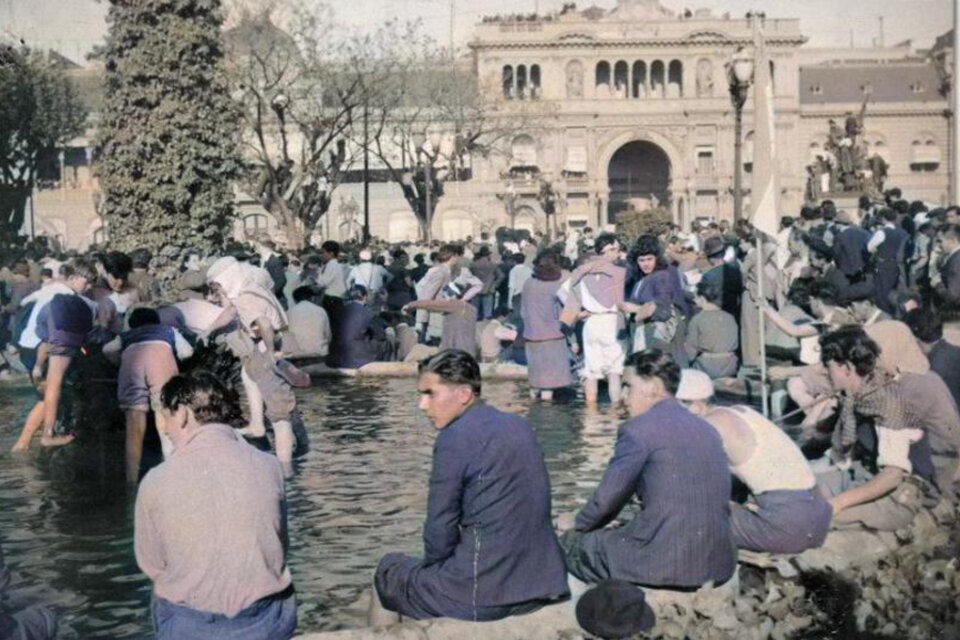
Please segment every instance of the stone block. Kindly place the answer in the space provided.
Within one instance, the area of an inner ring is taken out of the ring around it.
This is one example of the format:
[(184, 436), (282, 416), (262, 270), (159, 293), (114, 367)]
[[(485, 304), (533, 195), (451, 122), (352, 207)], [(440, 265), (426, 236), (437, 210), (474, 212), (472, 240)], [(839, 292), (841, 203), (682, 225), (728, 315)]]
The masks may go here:
[(899, 547), (895, 534), (888, 532), (873, 532), (860, 529), (843, 529), (829, 532), (823, 547), (806, 551), (795, 557), (795, 562), (801, 571), (824, 569), (831, 569), (841, 571), (851, 566), (862, 564), (884, 557)]

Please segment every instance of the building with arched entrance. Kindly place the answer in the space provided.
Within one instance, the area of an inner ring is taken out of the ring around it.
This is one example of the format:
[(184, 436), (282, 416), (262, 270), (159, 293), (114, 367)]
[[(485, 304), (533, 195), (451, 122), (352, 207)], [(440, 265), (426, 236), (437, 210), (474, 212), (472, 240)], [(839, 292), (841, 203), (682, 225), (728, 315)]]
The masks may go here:
[[(489, 16), (476, 26), (470, 45), (479, 82), (502, 88), (504, 98), (529, 108), (532, 101), (544, 104), (544, 116), (512, 139), (510, 172), (474, 170), (477, 194), (512, 189), (520, 196), (516, 206), (535, 206), (536, 189), (521, 182), (541, 178), (548, 179), (562, 197), (560, 219), (573, 226), (613, 224), (618, 210), (666, 208), (683, 227), (696, 218), (733, 219), (734, 120), (725, 65), (740, 47), (753, 47), (753, 28), (749, 19), (715, 15), (708, 9), (675, 13), (657, 0), (619, 0), (615, 8), (578, 10), (573, 4), (554, 14)], [(808, 49), (798, 19), (764, 19), (762, 23), (772, 71), (782, 208), (784, 215), (796, 215), (806, 198), (806, 167), (824, 148), (831, 118), (840, 121), (867, 101), (864, 139), (871, 154), (876, 153), (889, 163), (887, 186), (900, 186), (908, 197), (938, 204), (946, 201), (948, 188), (946, 99), (940, 94), (935, 52), (921, 55), (905, 44), (887, 48), (834, 50)], [(752, 141), (752, 96), (744, 110), (743, 169), (745, 200), (749, 203), (753, 156)]]
[[(565, 7), (548, 15), (484, 16), (469, 40), (470, 60), (456, 61), (476, 73), (478, 83), (502, 94), (503, 104), (523, 115), (521, 129), (505, 135), (498, 153), (470, 156), (464, 178), (446, 183), (430, 227), (436, 239), (454, 240), (511, 226), (533, 232), (559, 226), (600, 228), (613, 223), (619, 210), (666, 208), (684, 228), (695, 218), (733, 219), (734, 121), (725, 66), (739, 48), (753, 46), (753, 28), (749, 19), (715, 15), (708, 9), (677, 13), (656, 0), (619, 0), (613, 9)], [(830, 120), (841, 122), (867, 102), (863, 140), (866, 149), (888, 163), (887, 187), (899, 186), (908, 197), (940, 205), (947, 200), (950, 154), (947, 102), (941, 92), (944, 70), (952, 68), (951, 38), (941, 37), (931, 51), (919, 52), (907, 44), (879, 48), (817, 49), (807, 47), (798, 19), (764, 19), (762, 23), (772, 67), (782, 214), (796, 216), (806, 196), (806, 166), (825, 152)], [(37, 231), (62, 236), (68, 248), (82, 248), (94, 240), (96, 182), (89, 174), (90, 142), (78, 139), (63, 155), (56, 188), (35, 193)], [(377, 164), (369, 191), (371, 234), (395, 242), (414, 240), (421, 228), (399, 186)], [(314, 231), (315, 240), (354, 237), (360, 227), (346, 203), (364, 203), (359, 167), (352, 167), (354, 178), (339, 184), (333, 197), (336, 203)], [(744, 198), (749, 203), (754, 153), (752, 99), (744, 110), (743, 144)], [(246, 238), (277, 227), (263, 211), (244, 212), (242, 205), (237, 235)], [(549, 181), (556, 193), (556, 216), (547, 217), (539, 197), (543, 181)], [(397, 149), (401, 165), (411, 170), (414, 156)], [(241, 29), (226, 40), (254, 37)], [(440, 144), (457, 147), (453, 134)]]

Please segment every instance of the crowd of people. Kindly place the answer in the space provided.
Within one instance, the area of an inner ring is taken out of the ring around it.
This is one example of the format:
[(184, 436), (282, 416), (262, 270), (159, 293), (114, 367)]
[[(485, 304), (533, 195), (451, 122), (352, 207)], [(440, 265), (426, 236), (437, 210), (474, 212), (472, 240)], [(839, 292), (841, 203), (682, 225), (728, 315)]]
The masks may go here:
[[(880, 203), (863, 198), (857, 211), (838, 209), (831, 201), (809, 204), (795, 217), (783, 217), (777, 237), (765, 236), (746, 223), (703, 223), (686, 234), (676, 227), (634, 238), (572, 229), (555, 237), (506, 231), (458, 242), (396, 245), (325, 242), (315, 251), (283, 252), (267, 237), (215, 257), (189, 252), (177, 277), (160, 283), (150, 271), (149, 251), (15, 256), (2, 270), (6, 364), (28, 371), (39, 395), (13, 450), (25, 451), (38, 431), (41, 447), (68, 446), (74, 438), (57, 422), (61, 391), (77, 357), (102, 357), (116, 366), (116, 401), (126, 417), (126, 480), (138, 486), (135, 545), (139, 566), (154, 582), (153, 618), (160, 638), (289, 637), (296, 625), (296, 606), (285, 554), (284, 478), (307, 443), (293, 388), (310, 382), (297, 365), (311, 361), (349, 370), (384, 361), (418, 362), (419, 404), (437, 430), (421, 557), (389, 553), (376, 569), (370, 621), (446, 616), (491, 621), (570, 597), (568, 575), (608, 590), (623, 584), (686, 591), (732, 579), (738, 550), (793, 554), (823, 545), (831, 528), (861, 527), (890, 532), (910, 524), (920, 511), (954, 496), (960, 440), (960, 331), (960, 210), (905, 201), (895, 188)], [(588, 408), (606, 402), (629, 413), (601, 482), (579, 513), (552, 517), (549, 480), (534, 432), (527, 420), (498, 411), (481, 401), (481, 362), (525, 364), (533, 401), (552, 401), (581, 385)], [(779, 425), (751, 407), (716, 404), (715, 385), (759, 378), (764, 353), (783, 404), (796, 403), (810, 447), (801, 448)], [(197, 365), (195, 353), (214, 348), (236, 360), (243, 395)], [(166, 461), (144, 475), (143, 444), (152, 413)], [(746, 503), (731, 502), (733, 476), (750, 492)], [(643, 507), (631, 517), (621, 513), (635, 495)], [(269, 426), (277, 460), (247, 443), (269, 450)], [(593, 603), (606, 592), (595, 589), (583, 597)]]

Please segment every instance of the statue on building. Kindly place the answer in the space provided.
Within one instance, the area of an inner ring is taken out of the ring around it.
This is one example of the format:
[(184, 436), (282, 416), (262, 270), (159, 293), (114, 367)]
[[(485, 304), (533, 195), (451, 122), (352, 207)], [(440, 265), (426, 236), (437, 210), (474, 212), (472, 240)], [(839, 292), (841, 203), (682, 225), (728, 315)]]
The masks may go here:
[(884, 190), (884, 185), (889, 169), (889, 165), (879, 153), (874, 153), (867, 161), (867, 168), (869, 180), (865, 187), (865, 191), (872, 196), (878, 198), (882, 197)]
[(567, 64), (566, 71), (566, 94), (568, 99), (583, 99), (584, 68), (582, 63), (576, 59)]
[(340, 238), (344, 240), (359, 240), (363, 224), (360, 214), (360, 208), (358, 202), (351, 194), (348, 198), (341, 196), (338, 211), (340, 234)]
[(696, 84), (696, 93), (697, 97), (711, 97), (713, 94), (713, 63), (708, 59), (702, 59), (697, 63)]
[(675, 18), (676, 14), (663, 6), (659, 0), (618, 0), (616, 8), (611, 12), (611, 16), (619, 20), (626, 20), (666, 18)]
[[(869, 95), (865, 98), (859, 114), (847, 113), (842, 128), (837, 121), (832, 119), (828, 120), (829, 132), (824, 157), (818, 156), (817, 160), (808, 168), (808, 196), (823, 190), (812, 184), (815, 180), (822, 188), (824, 182), (828, 182), (830, 193), (842, 193), (861, 192), (867, 189), (867, 183), (875, 184), (875, 172), (868, 159), (868, 152), (864, 134), (864, 123)], [(829, 180), (824, 180), (822, 171), (829, 171)]]

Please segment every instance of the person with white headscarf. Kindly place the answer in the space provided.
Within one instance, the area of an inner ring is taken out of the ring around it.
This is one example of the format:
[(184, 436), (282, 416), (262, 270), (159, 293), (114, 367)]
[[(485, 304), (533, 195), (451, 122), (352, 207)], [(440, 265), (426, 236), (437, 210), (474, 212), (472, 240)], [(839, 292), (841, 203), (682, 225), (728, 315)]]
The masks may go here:
[(264, 270), (238, 261), (232, 257), (223, 257), (214, 262), (207, 271), (207, 283), (224, 312), (201, 334), (205, 337), (237, 320), (240, 328), (227, 334), (225, 343), (242, 362), (241, 376), (250, 407), (250, 424), (239, 432), (244, 435), (256, 438), (265, 436), (264, 414), (270, 419), (275, 433), (277, 457), (289, 474), (295, 442), (291, 419), (296, 406), (295, 397), (290, 386), (277, 370), (275, 351), (275, 334), (286, 327), (287, 319), (285, 312), (273, 293), (272, 280)]

